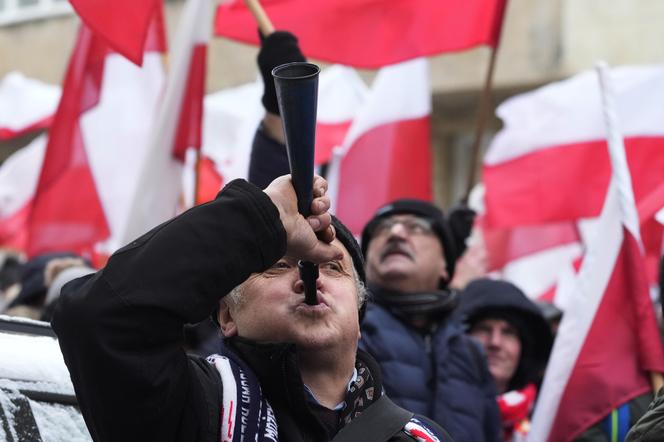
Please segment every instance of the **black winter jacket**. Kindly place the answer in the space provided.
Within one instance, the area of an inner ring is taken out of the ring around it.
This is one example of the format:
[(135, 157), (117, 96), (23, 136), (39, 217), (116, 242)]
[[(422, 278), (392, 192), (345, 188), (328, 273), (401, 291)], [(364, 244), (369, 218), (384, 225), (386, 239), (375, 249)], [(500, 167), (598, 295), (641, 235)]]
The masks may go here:
[[(100, 441), (220, 441), (220, 413), (223, 402), (223, 387), (219, 371), (204, 359), (186, 355), (183, 349), (183, 324), (199, 322), (208, 316), (222, 296), (247, 278), (251, 273), (263, 271), (284, 255), (286, 246), (286, 236), (276, 208), (264, 193), (244, 181), (238, 180), (228, 185), (214, 201), (194, 208), (154, 229), (115, 253), (105, 268), (93, 275), (75, 280), (65, 286), (52, 323), (72, 378), (83, 416), (94, 439)], [(282, 441), (325, 441), (327, 433), (321, 421), (313, 415), (303, 393), (304, 389), (291, 345), (274, 345), (266, 352), (263, 345), (242, 342), (235, 348), (258, 378), (264, 395), (272, 403)], [(359, 357), (375, 374), (377, 392), (382, 390), (379, 371), (368, 357)], [(394, 441), (413, 440), (404, 433), (394, 437)], [(443, 431), (440, 440), (450, 440)]]

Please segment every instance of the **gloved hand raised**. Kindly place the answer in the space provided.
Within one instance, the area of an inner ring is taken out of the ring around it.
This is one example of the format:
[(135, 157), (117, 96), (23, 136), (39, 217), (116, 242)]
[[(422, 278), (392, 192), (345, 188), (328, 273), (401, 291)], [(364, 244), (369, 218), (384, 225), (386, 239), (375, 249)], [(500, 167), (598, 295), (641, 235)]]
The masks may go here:
[(277, 101), (274, 81), (271, 73), (272, 69), (282, 64), (293, 62), (300, 62), (307, 61), (299, 47), (297, 38), (292, 33), (285, 31), (276, 31), (266, 36), (260, 34), (261, 40), (261, 48), (258, 54), (257, 60), (259, 68), (264, 84), (264, 90), (262, 101), (264, 108), (269, 112), (276, 115), (280, 114)]
[(317, 264), (337, 259), (341, 259), (343, 255), (340, 249), (330, 244), (335, 239), (335, 231), (331, 223), (331, 216), (328, 212), (330, 205), (330, 198), (326, 195), (327, 183), (321, 176), (314, 176), (313, 189), (313, 198), (311, 206), (312, 215), (305, 219), (298, 211), (296, 194), (292, 184), (290, 175), (285, 175), (274, 180), (264, 191), (279, 210), (280, 218), (287, 234), (287, 248), (286, 255), (302, 260), (313, 262)]

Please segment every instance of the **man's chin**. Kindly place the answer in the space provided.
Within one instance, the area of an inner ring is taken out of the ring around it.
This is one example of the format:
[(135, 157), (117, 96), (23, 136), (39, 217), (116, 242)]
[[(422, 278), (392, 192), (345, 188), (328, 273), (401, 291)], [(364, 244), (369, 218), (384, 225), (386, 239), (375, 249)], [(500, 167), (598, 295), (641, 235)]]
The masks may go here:
[(313, 351), (325, 350), (328, 351), (332, 348), (342, 346), (347, 347), (349, 340), (347, 336), (335, 327), (328, 327), (322, 324), (318, 324), (304, 330), (300, 330), (294, 338), (294, 343), (300, 350)]
[(406, 278), (413, 274), (417, 269), (414, 262), (408, 258), (402, 255), (395, 255), (395, 257), (383, 261), (379, 269), (379, 274), (382, 275), (382, 279), (391, 280)]

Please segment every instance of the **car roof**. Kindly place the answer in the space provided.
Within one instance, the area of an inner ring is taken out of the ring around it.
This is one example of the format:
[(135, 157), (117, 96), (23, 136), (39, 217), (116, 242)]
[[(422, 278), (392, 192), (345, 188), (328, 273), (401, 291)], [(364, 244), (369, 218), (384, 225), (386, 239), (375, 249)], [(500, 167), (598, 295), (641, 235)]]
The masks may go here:
[(82, 417), (78, 408), (74, 390), (55, 335), (48, 323), (26, 319), (0, 315), (0, 440), (13, 441), (87, 441), (91, 440)]

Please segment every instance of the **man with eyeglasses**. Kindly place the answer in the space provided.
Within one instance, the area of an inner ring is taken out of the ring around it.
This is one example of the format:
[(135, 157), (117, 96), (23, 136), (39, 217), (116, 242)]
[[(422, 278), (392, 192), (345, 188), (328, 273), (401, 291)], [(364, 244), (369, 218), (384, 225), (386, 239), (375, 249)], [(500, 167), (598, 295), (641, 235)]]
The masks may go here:
[(499, 412), (495, 401), (496, 391), (483, 350), (465, 334), (462, 324), (454, 318), (453, 312), (458, 303), (458, 294), (447, 286), (454, 273), (456, 258), (453, 236), (442, 211), (428, 202), (410, 199), (401, 199), (381, 207), (364, 229), (362, 236), (362, 250), (366, 258), (366, 275), (372, 299), (368, 306), (362, 327), (361, 347), (373, 355), (381, 366), (386, 393), (397, 404), (431, 418), (443, 426), (457, 442), (499, 441), (501, 437)]

